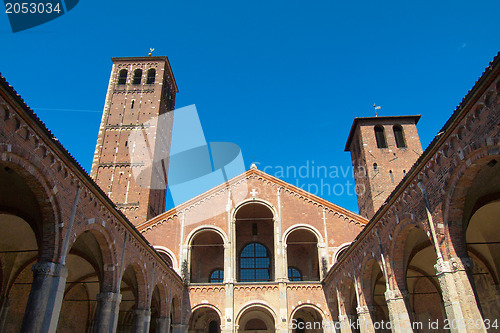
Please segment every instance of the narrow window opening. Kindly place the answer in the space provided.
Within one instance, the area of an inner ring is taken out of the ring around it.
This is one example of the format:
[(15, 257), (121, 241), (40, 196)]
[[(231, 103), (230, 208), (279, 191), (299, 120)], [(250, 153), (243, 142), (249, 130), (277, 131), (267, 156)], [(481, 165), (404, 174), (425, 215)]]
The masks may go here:
[(385, 135), (384, 129), (382, 126), (378, 125), (374, 128), (377, 145), (378, 148), (387, 148), (387, 143)]
[(405, 177), (406, 175), (406, 170), (403, 170), (403, 173)]
[(134, 108), (135, 100), (132, 100), (131, 105), (131, 109), (133, 109)]
[(373, 166), (375, 172), (378, 172), (378, 167), (377, 163), (374, 163)]
[(392, 170), (389, 171), (390, 174), (391, 182), (394, 183), (394, 178)]
[(135, 85), (139, 85), (141, 83), (142, 73), (142, 69), (137, 69), (134, 71), (133, 84)]
[(396, 143), (396, 146), (399, 148), (405, 148), (407, 147), (403, 130), (404, 129), (400, 126), (402, 125), (394, 125), (393, 128), (394, 135)]
[(122, 85), (126, 84), (127, 77), (128, 71), (126, 69), (122, 69), (121, 71), (120, 69), (118, 81), (118, 85)]
[(153, 68), (152, 68), (148, 70), (147, 75), (147, 84), (154, 84), (155, 82), (156, 70)]

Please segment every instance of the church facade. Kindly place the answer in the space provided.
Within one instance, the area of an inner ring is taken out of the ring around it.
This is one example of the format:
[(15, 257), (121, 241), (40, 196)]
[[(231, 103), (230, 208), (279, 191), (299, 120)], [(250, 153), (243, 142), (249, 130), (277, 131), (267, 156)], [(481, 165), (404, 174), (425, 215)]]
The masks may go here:
[[(137, 130), (154, 134), (148, 145), (151, 159), (169, 152), (159, 148), (159, 137), (169, 148), (177, 86), (167, 57), (114, 58), (91, 174), (85, 172), (2, 77), (0, 81), (0, 331), (13, 332), (439, 332), (497, 332), (500, 318), (500, 162), (500, 56), (496, 57), (425, 151), (421, 147), (416, 126), (421, 116), (355, 118), (345, 146), (352, 156), (359, 207), (359, 215), (258, 170), (256, 166), (218, 186), (165, 212), (168, 160), (136, 176), (141, 164), (131, 160), (130, 133)], [(160, 117), (167, 122), (155, 122)]]

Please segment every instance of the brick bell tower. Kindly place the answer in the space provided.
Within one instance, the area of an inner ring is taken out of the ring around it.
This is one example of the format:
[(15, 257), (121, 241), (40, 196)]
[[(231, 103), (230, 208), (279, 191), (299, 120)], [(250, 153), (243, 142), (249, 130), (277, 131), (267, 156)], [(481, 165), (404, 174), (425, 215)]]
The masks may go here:
[[(166, 186), (159, 188), (158, 184), (165, 184), (169, 165), (163, 165), (162, 180), (158, 181), (151, 172), (141, 175), (141, 187), (136, 183), (133, 168), (138, 168), (131, 161), (128, 138), (132, 131), (154, 131), (152, 135), (148, 135), (148, 147), (155, 157), (160, 149), (155, 149), (156, 136), (160, 134), (163, 141), (161, 154), (168, 154), (170, 147), (175, 99), (178, 89), (167, 57), (161, 56), (150, 56), (148, 57), (134, 57), (112, 58), (113, 64), (92, 166), (91, 176), (108, 196), (109, 196), (135, 226), (160, 214), (165, 211)], [(154, 121), (161, 115), (165, 115), (160, 119), (168, 119), (160, 125)]]
[(362, 216), (371, 219), (387, 198), (410, 169), (422, 153), (422, 149), (416, 126), (421, 116), (388, 116), (355, 118), (350, 131), (346, 145), (345, 151), (350, 151), (354, 171), (359, 211)]

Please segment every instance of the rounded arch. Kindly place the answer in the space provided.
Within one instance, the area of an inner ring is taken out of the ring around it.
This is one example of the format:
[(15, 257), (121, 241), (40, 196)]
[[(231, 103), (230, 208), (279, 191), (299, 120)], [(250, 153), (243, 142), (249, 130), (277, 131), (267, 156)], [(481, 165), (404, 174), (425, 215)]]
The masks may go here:
[(273, 220), (276, 220), (278, 216), (278, 213), (275, 207), (269, 202), (265, 200), (261, 199), (254, 198), (250, 198), (239, 203), (234, 207), (231, 213), (231, 217), (233, 221), (235, 220), (236, 216), (239, 211), (240, 210), (247, 205), (252, 204), (258, 204), (262, 205), (266, 207), (271, 211), (273, 216)]
[(347, 242), (340, 245), (335, 252), (332, 257), (332, 264), (335, 264), (339, 259), (342, 254), (346, 252), (343, 251), (346, 251), (352, 243), (351, 242)]
[[(12, 147), (13, 152), (9, 152), (1, 150), (3, 156), (0, 162), (0, 184), (5, 181), (11, 181), (15, 182), (6, 188), (14, 188), (21, 186), (33, 194), (33, 198), (38, 206), (39, 216), (34, 216), (26, 210), (26, 206), (27, 202), (25, 197), (22, 202), (10, 202), (13, 197), (11, 196), (4, 198), (0, 195), (0, 211), (7, 212), (18, 216), (24, 219), (31, 227), (34, 231), (36, 236), (39, 251), (38, 253), (41, 260), (57, 262), (60, 239), (61, 235), (58, 225), (61, 217), (59, 199), (53, 195), (52, 188), (49, 179), (52, 172), (46, 169), (41, 170), (30, 161), (33, 160), (39, 160), (39, 157), (30, 153), (19, 147)], [(25, 158), (18, 156), (18, 153), (28, 157)], [(39, 165), (43, 168), (45, 166), (40, 161)]]
[(223, 241), (224, 245), (228, 245), (228, 238), (226, 234), (223, 229), (217, 226), (211, 225), (203, 225), (198, 227), (197, 227), (190, 231), (186, 238), (186, 240), (185, 244), (189, 246), (191, 246), (192, 242), (196, 235), (202, 232), (209, 231), (217, 232)]
[(288, 236), (293, 232), (297, 230), (306, 230), (311, 232), (316, 236), (318, 243), (324, 243), (324, 240), (322, 234), (313, 226), (306, 224), (295, 224), (286, 229), (286, 230), (283, 234), (282, 240), (283, 244), (286, 244)]
[[(460, 161), (451, 176), (447, 186), (447, 194), (444, 199), (443, 212), (443, 219), (445, 226), (444, 238), (446, 246), (446, 250), (443, 254), (448, 257), (458, 256), (463, 257), (467, 256), (465, 242), (465, 231), (468, 222), (473, 213), (473, 207), (481, 197), (488, 193), (476, 194), (474, 199), (470, 195), (471, 184), (477, 183), (477, 178), (481, 176), (481, 172), (487, 172), (489, 168), (499, 168), (500, 154), (489, 154), (488, 146), (484, 146), (470, 153), (461, 161)], [(500, 188), (492, 188), (491, 191), (496, 192), (500, 191)], [(486, 140), (481, 140), (478, 144), (486, 144)], [(489, 182), (489, 186), (495, 183)]]
[(218, 232), (217, 228), (210, 227), (206, 227), (199, 229), (198, 227), (189, 240), (189, 253), (188, 257), (189, 277), (190, 282), (195, 283), (210, 283), (210, 274), (214, 269), (218, 268), (223, 270), (224, 265), (225, 245), (223, 237), (223, 234)]
[(214, 305), (210, 304), (198, 304), (191, 308), (191, 316), (196, 310), (204, 308), (208, 308), (213, 310), (218, 314), (222, 321), (223, 316), (222, 312)]
[(322, 263), (323, 259), (320, 255), (318, 247), (321, 240), (320, 235), (317, 234), (313, 228), (307, 225), (301, 225), (288, 230), (284, 237), (286, 249), (286, 261), (289, 280), (292, 272), (289, 268), (294, 267), (298, 268), (303, 275), (299, 278), (303, 281), (319, 281), (321, 277), (321, 265), (327, 263)]
[[(275, 327), (278, 322), (278, 318), (275, 312), (272, 308), (267, 302), (263, 301), (250, 301), (243, 305), (236, 317), (235, 323), (240, 326), (240, 330), (244, 330), (246, 323), (252, 319), (252, 315), (254, 312), (261, 311), (269, 316), (268, 321), (264, 316), (263, 320), (267, 326), (267, 330), (273, 332), (275, 331)], [(244, 318), (247, 314), (251, 318)]]
[(162, 246), (153, 246), (155, 250), (161, 254), (164, 254), (169, 257), (172, 263), (172, 268), (174, 269), (178, 269), (178, 262), (176, 257), (174, 253), (169, 248)]
[(188, 332), (204, 332), (215, 333), (220, 332), (220, 328), (222, 321), (222, 315), (220, 311), (214, 306), (207, 304), (201, 304), (201, 305), (194, 307), (191, 311), (189, 318), (186, 322), (188, 323)]
[(100, 253), (102, 257), (102, 276), (103, 292), (111, 292), (115, 290), (118, 284), (119, 274), (117, 269), (111, 271), (105, 268), (108, 267), (117, 267), (118, 263), (116, 255), (116, 246), (111, 236), (106, 228), (99, 224), (93, 223), (94, 224), (87, 225), (78, 231), (75, 238), (70, 241), (66, 255), (70, 253), (73, 246), (80, 236), (88, 232), (93, 236), (99, 245)]
[(321, 317), (322, 321), (323, 320), (329, 319), (326, 317), (328, 317), (322, 309), (316, 305), (311, 303), (303, 303), (293, 309), (289, 317), (289, 323), (292, 320), (297, 312), (304, 309), (312, 309), (318, 312)]

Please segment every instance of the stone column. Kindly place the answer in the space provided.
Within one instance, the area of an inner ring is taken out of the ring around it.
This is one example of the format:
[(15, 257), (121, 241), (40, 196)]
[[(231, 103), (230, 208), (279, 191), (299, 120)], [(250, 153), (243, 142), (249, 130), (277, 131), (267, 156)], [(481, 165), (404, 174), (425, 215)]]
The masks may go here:
[(339, 315), (340, 327), (340, 332), (343, 333), (352, 333), (351, 326), (351, 320), (352, 320), (349, 315)]
[(64, 265), (51, 262), (38, 262), (32, 268), (34, 277), (21, 329), (22, 332), (54, 332), (56, 331), (63, 298), (68, 271)]
[(442, 292), (442, 296), (447, 318), (450, 324), (450, 331), (454, 333), (465, 332), (487, 332), (486, 327), (477, 328), (476, 325), (467, 325), (468, 322), (482, 322), (483, 319), (479, 310), (474, 293), (467, 274), (466, 269), (472, 267), (472, 260), (469, 258), (452, 258), (448, 261), (444, 261), (442, 258), (438, 258), (435, 268)]
[(117, 326), (119, 313), (119, 309), (121, 298), (121, 293), (106, 292), (102, 292), (97, 295), (97, 304), (96, 313), (94, 321), (93, 332), (100, 333), (111, 333), (115, 331)]
[(358, 314), (359, 328), (361, 333), (375, 333), (375, 329), (374, 328), (372, 319), (370, 314), (370, 310), (374, 311), (373, 307), (371, 307), (364, 305), (366, 306), (361, 306), (356, 309)]
[(133, 312), (135, 313), (134, 332), (137, 333), (148, 333), (149, 331), (150, 314), (150, 310), (148, 309), (137, 309)]
[(413, 332), (412, 325), (408, 311), (407, 305), (408, 291), (392, 290), (387, 290), (385, 293), (385, 297), (388, 308), (391, 327), (393, 333), (408, 333)]
[(1, 296), (0, 299), (0, 332), (2, 332), (4, 327), (7, 316), (8, 311), (11, 303), (7, 296)]
[(157, 326), (156, 333), (171, 333), (167, 330), (169, 330), (170, 324), (170, 318), (168, 317), (160, 317), (156, 319)]
[(173, 327), (173, 332), (171, 333), (185, 333), (189, 330), (188, 329), (187, 325), (181, 324), (174, 324)]

